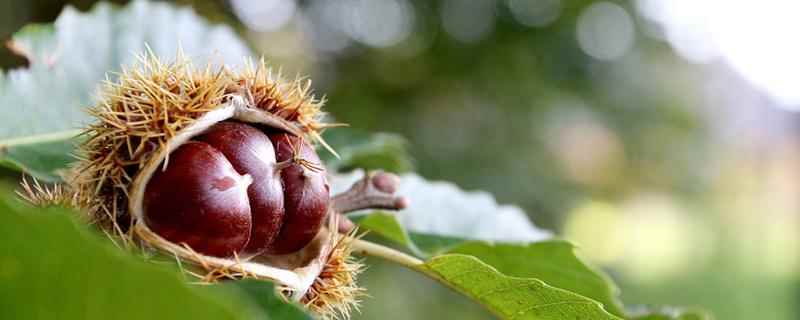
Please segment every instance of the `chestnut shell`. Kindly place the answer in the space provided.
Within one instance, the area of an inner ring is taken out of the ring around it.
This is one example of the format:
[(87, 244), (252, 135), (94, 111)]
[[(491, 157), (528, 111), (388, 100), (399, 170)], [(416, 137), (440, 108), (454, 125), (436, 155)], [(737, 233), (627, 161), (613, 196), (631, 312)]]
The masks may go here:
[(187, 142), (171, 153), (165, 169), (156, 171), (147, 185), (143, 198), (144, 220), (151, 229), (162, 237), (176, 244), (186, 244), (198, 252), (213, 256), (226, 257), (241, 251), (247, 244), (251, 234), (252, 224), (249, 202), (246, 191), (249, 181), (245, 176), (239, 174), (221, 152), (208, 144), (201, 142)]
[(296, 252), (312, 241), (318, 233), (327, 215), (330, 197), (325, 170), (312, 146), (299, 137), (286, 133), (266, 134), (256, 127), (241, 122), (223, 121), (212, 126), (207, 130), (171, 153), (165, 168), (154, 173), (144, 192), (143, 215), (146, 223), (154, 232), (175, 244), (185, 243), (199, 253), (221, 257), (229, 257), (235, 254), (249, 256), (265, 253), (279, 255)]
[(253, 181), (248, 190), (253, 225), (249, 241), (244, 251), (246, 255), (263, 253), (274, 240), (280, 229), (284, 215), (283, 192), (279, 175), (275, 168), (276, 162), (275, 153), (272, 143), (265, 133), (249, 125), (236, 122), (225, 121), (216, 124), (196, 139), (207, 143), (221, 152), (240, 174), (248, 174), (252, 176)]
[[(276, 157), (279, 162), (290, 163), (280, 173), (283, 182), (285, 214), (283, 225), (277, 238), (267, 251), (272, 254), (284, 254), (294, 252), (301, 249), (311, 241), (319, 231), (327, 212), (330, 199), (330, 188), (327, 181), (325, 169), (313, 148), (302, 139), (286, 133), (269, 134), (276, 151)], [(311, 166), (304, 165), (295, 159), (300, 159)]]

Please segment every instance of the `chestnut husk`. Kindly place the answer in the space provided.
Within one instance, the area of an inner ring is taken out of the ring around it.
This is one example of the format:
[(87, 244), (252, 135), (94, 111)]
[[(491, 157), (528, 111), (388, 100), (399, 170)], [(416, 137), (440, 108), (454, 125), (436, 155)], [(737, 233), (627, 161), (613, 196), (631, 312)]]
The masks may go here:
[[(281, 293), (290, 300), (300, 302), (323, 318), (347, 318), (365, 291), (356, 285), (356, 276), (364, 268), (349, 255), (354, 233), (339, 233), (340, 219), (346, 219), (337, 208), (364, 209), (363, 200), (355, 206), (335, 205), (333, 198), (326, 212), (327, 223), (318, 231), (310, 243), (297, 251), (281, 255), (267, 254), (221, 258), (201, 254), (184, 243), (172, 243), (153, 231), (145, 220), (143, 206), (146, 188), (154, 173), (168, 165), (171, 153), (220, 122), (230, 120), (241, 122), (287, 134), (317, 143), (335, 153), (321, 138), (319, 132), (330, 125), (321, 122), (323, 101), (310, 95), (310, 82), (299, 78), (290, 82), (273, 73), (262, 60), (258, 65), (248, 64), (241, 73), (209, 65), (203, 70), (195, 69), (179, 50), (175, 62), (163, 64), (151, 51), (138, 57), (139, 64), (130, 69), (123, 69), (117, 82), (107, 81), (99, 95), (99, 102), (88, 111), (98, 120), (84, 130), (85, 141), (79, 148), (78, 160), (64, 177), (64, 184), (51, 189), (25, 184), (28, 199), (39, 205), (57, 204), (75, 207), (85, 214), (86, 220), (98, 226), (123, 248), (156, 249), (206, 272), (205, 276), (187, 269), (190, 274), (201, 276), (203, 280), (253, 278), (274, 281)], [(378, 203), (390, 204), (399, 203), (391, 194), (379, 194)], [(371, 182), (369, 174), (364, 181)], [(349, 195), (340, 199), (353, 198)]]
[[(227, 268), (230, 273), (246, 275), (258, 278), (272, 280), (285, 286), (284, 291), (290, 293), (290, 299), (299, 301), (322, 270), (332, 250), (342, 235), (329, 230), (336, 230), (337, 215), (329, 213), (329, 225), (325, 228), (321, 229), (309, 245), (295, 252), (278, 256), (263, 255), (253, 261), (238, 261), (234, 259), (219, 258), (200, 254), (188, 247), (173, 243), (161, 237), (144, 222), (143, 201), (147, 184), (155, 173), (173, 151), (196, 136), (200, 135), (215, 124), (222, 121), (232, 119), (249, 123), (266, 125), (288, 132), (296, 132), (297, 128), (270, 113), (252, 108), (241, 97), (233, 95), (226, 104), (208, 113), (174, 135), (166, 146), (158, 151), (138, 172), (129, 191), (129, 213), (133, 219), (132, 229), (137, 236), (156, 248), (164, 250), (181, 258), (203, 265), (215, 266), (217, 268)], [(248, 114), (244, 119), (236, 116), (241, 114)]]

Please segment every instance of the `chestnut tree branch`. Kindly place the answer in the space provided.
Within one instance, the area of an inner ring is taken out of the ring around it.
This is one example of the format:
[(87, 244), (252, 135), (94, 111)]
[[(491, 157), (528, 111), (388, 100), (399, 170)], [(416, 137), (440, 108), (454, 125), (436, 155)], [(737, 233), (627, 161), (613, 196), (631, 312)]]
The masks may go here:
[[(379, 171), (367, 173), (364, 178), (355, 183), (349, 190), (333, 197), (333, 210), (340, 214), (369, 208), (398, 210), (406, 207), (408, 203), (406, 198), (394, 195), (400, 179), (395, 175)], [(351, 242), (353, 253), (361, 255), (378, 257), (418, 272), (448, 286), (453, 286), (449, 282), (445, 281), (425, 266), (424, 261), (407, 253), (385, 246), (356, 238)], [(352, 222), (341, 214), (339, 224), (339, 232), (350, 232), (354, 226)]]

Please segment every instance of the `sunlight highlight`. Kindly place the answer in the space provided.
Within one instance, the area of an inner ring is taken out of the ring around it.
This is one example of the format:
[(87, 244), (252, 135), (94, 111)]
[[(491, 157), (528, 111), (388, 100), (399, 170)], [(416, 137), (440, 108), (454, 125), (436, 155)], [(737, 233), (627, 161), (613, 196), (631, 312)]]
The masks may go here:
[(800, 111), (800, 90), (795, 89), (800, 73), (800, 41), (797, 41), (797, 33), (800, 28), (800, 20), (796, 17), (800, 9), (800, 2), (791, 0), (739, 1), (711, 0), (702, 1), (680, 0), (640, 0), (636, 3), (641, 14), (663, 26), (663, 35), (678, 53), (691, 61), (700, 62), (708, 62), (721, 58), (755, 86), (763, 90), (773, 98), (779, 106), (787, 110)]

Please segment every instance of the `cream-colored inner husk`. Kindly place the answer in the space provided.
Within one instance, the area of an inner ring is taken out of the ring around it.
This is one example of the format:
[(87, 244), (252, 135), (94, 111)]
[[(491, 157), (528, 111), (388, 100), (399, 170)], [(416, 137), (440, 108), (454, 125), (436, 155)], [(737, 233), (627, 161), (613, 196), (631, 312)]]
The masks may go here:
[(323, 228), (314, 240), (307, 246), (298, 252), (281, 256), (262, 256), (252, 259), (241, 257), (237, 259), (229, 259), (206, 256), (193, 251), (183, 245), (173, 243), (159, 236), (146, 225), (143, 218), (143, 199), (146, 186), (154, 173), (168, 163), (169, 154), (192, 138), (202, 133), (215, 124), (228, 119), (234, 119), (250, 123), (257, 123), (284, 130), (300, 137), (303, 132), (292, 123), (263, 110), (251, 108), (241, 96), (234, 95), (226, 104), (208, 113), (177, 133), (162, 150), (149, 161), (139, 172), (132, 185), (130, 192), (129, 212), (136, 219), (133, 227), (135, 234), (150, 245), (175, 255), (182, 259), (194, 262), (206, 268), (219, 269), (246, 276), (270, 280), (286, 287), (290, 293), (290, 300), (299, 301), (304, 295), (322, 270), (335, 243), (336, 236), (337, 214), (329, 214), (329, 223), (327, 228)]

